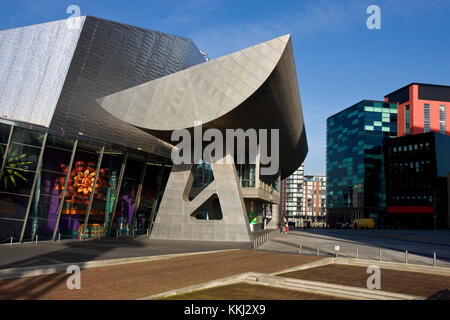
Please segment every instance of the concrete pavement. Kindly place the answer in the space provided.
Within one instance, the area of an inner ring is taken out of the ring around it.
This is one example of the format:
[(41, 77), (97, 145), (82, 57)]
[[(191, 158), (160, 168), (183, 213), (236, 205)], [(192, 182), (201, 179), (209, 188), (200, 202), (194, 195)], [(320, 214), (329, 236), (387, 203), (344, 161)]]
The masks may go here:
[(360, 259), (380, 260), (380, 250), (382, 261), (405, 262), (405, 250), (408, 250), (408, 264), (433, 265), (433, 255), (436, 251), (438, 266), (450, 267), (450, 230), (440, 230), (436, 231), (428, 230), (345, 230), (323, 229), (310, 229), (306, 231), (298, 230), (290, 230), (288, 234), (282, 234), (260, 246), (257, 250), (264, 250), (291, 253), (298, 253), (302, 243), (302, 254), (317, 255), (318, 249), (321, 256), (335, 256), (335, 246), (340, 245), (339, 256), (356, 258), (357, 251)]
[(0, 245), (0, 269), (20, 268), (53, 265), (58, 264), (117, 259), (154, 256), (197, 252), (201, 252), (234, 249), (250, 249), (252, 244), (248, 243), (224, 242), (149, 240), (146, 236), (141, 236), (133, 239), (92, 239), (83, 241), (71, 240), (66, 240), (59, 243), (50, 241), (40, 242), (36, 245), (33, 243), (16, 244), (12, 246), (7, 245)]

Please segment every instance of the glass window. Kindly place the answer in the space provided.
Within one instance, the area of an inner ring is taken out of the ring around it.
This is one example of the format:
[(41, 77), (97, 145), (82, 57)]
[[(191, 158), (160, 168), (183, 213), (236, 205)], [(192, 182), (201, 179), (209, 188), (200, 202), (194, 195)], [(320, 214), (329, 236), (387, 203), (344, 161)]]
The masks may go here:
[(424, 104), (424, 132), (429, 132), (430, 130), (430, 105), (428, 104)]
[(114, 220), (113, 229), (112, 231), (117, 233), (121, 236), (126, 236), (131, 234), (132, 230), (132, 226), (131, 226), (134, 208), (136, 204), (136, 199), (138, 186), (144, 163), (140, 158), (132, 157), (133, 155), (129, 154), (119, 195), (119, 198)]
[(6, 145), (8, 141), (11, 128), (11, 126), (6, 124), (0, 123), (0, 144), (4, 144)]
[[(60, 219), (58, 230), (61, 234), (61, 238), (79, 238), (81, 234), (84, 223), (95, 176), (95, 172), (99, 154), (100, 147), (92, 144), (83, 143), (79, 142), (72, 166)], [(88, 229), (85, 233), (86, 237), (90, 237), (93, 226), (87, 226)], [(63, 186), (64, 179), (60, 179), (59, 185), (55, 186), (59, 191)], [(60, 156), (61, 161), (67, 161), (67, 153)], [(95, 215), (96, 206), (92, 206), (91, 214)], [(95, 191), (97, 195), (99, 188), (97, 188), (100, 182), (98, 180)], [(64, 167), (63, 174), (69, 169), (63, 165), (60, 168)], [(100, 231), (98, 227), (96, 231)]]
[[(46, 144), (43, 155), (42, 167), (37, 178), (36, 191), (34, 197), (34, 201), (30, 211), (25, 232), (24, 239), (34, 240), (36, 235), (41, 239), (51, 239), (56, 224), (60, 200), (62, 193), (74, 142), (74, 140), (59, 137), (52, 135), (48, 135)], [(65, 197), (66, 201), (62, 213), (64, 219), (66, 214), (71, 214), (67, 211), (69, 198)]]
[(22, 144), (40, 147), (42, 144), (45, 133), (19, 127), (15, 127), (13, 131), (12, 140), (10, 141)]
[(405, 134), (408, 135), (410, 134), (410, 109), (409, 105), (406, 105), (405, 108)]
[(90, 228), (89, 232), (93, 233), (92, 237), (105, 236), (107, 235), (115, 199), (115, 194), (117, 186), (124, 155), (122, 152), (118, 152), (111, 150), (105, 150), (103, 156), (95, 191), (95, 195), (91, 211), (89, 216), (88, 227)]
[[(9, 233), (9, 237), (14, 237), (17, 242), (21, 232), (26, 213), (26, 209), (31, 196), (31, 189), (34, 182), (43, 140), (45, 133), (18, 127), (14, 127), (11, 142), (6, 152), (6, 144), (0, 144), (0, 150), (3, 158), (5, 158), (5, 167), (1, 174), (0, 181), (0, 240)], [(0, 125), (0, 131), (2, 136), (1, 141), (7, 141), (9, 136), (8, 126)], [(25, 234), (24, 241), (29, 240)], [(39, 192), (36, 187), (38, 197)]]
[(28, 146), (11, 143), (8, 151), (4, 169), (1, 176), (0, 191), (17, 194), (24, 194), (29, 195), (30, 193), (40, 152), (40, 148), (30, 147)]
[(446, 133), (446, 110), (444, 105), (441, 105), (440, 108), (440, 133), (445, 135)]
[(0, 241), (5, 241), (13, 237), (15, 242), (19, 241), (20, 234), (22, 229), (29, 197), (18, 195), (6, 194), (0, 193)]

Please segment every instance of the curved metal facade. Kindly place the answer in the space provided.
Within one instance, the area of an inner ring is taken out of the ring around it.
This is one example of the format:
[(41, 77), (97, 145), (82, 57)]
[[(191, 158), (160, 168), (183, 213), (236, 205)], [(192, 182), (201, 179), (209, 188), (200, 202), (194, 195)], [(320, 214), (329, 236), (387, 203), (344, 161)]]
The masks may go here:
[(111, 142), (134, 149), (138, 149), (169, 158), (171, 147), (125, 122), (120, 120), (103, 110), (95, 101), (100, 97), (159, 78), (205, 61), (203, 57), (191, 39), (176, 36), (164, 33), (114, 22), (98, 18), (87, 16), (62, 89), (50, 126), (54, 131), (75, 136), (82, 132), (84, 137), (93, 141), (102, 141)]
[(98, 100), (102, 107), (116, 117), (170, 143), (170, 135), (173, 130), (186, 128), (192, 130), (195, 124), (201, 122), (204, 129), (215, 128), (223, 131), (227, 129), (280, 129), (280, 154), (287, 155), (280, 158), (281, 177), (285, 178), (297, 169), (306, 157), (308, 148), (294, 60), (290, 35), (286, 35), (243, 50), (140, 85), (105, 97)]

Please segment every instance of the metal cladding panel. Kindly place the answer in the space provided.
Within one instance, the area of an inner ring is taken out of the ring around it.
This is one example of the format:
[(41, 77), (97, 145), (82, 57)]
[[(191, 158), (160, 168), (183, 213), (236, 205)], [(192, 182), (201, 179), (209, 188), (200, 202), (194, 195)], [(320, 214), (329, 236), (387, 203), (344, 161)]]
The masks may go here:
[(187, 69), (102, 98), (98, 100), (102, 107), (115, 116), (164, 140), (169, 142), (173, 130), (186, 128), (192, 131), (195, 123), (201, 123), (204, 130), (214, 128), (225, 132), (226, 129), (279, 129), (280, 137), (280, 155), (289, 155), (280, 157), (281, 177), (285, 178), (295, 171), (305, 159), (308, 149), (291, 40), (289, 34), (205, 63)]
[(443, 101), (450, 102), (450, 86), (431, 85), (423, 84), (419, 84), (418, 87), (418, 97), (419, 99), (428, 100)]
[(164, 156), (170, 156), (171, 146), (140, 130), (116, 118), (104, 110), (96, 103), (96, 99), (167, 75), (181, 70), (185, 68), (205, 61), (200, 53), (188, 49), (193, 46), (192, 40), (175, 36), (122, 24), (93, 17), (87, 16), (57, 107), (51, 124), (51, 128), (66, 134), (77, 135), (82, 131), (84, 137), (92, 140), (109, 142), (133, 148), (142, 148), (142, 150)]
[(75, 50), (85, 17), (77, 17), (64, 20), (0, 31), (0, 117), (49, 127), (68, 70)]

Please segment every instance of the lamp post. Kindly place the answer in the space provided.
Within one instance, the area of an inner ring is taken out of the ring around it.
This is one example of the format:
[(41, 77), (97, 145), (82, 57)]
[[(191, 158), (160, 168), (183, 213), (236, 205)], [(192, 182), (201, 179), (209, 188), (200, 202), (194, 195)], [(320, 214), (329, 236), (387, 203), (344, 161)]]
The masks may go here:
[(437, 228), (437, 196), (437, 192), (436, 188), (434, 188), (433, 203), (433, 217), (434, 229), (436, 232)]

